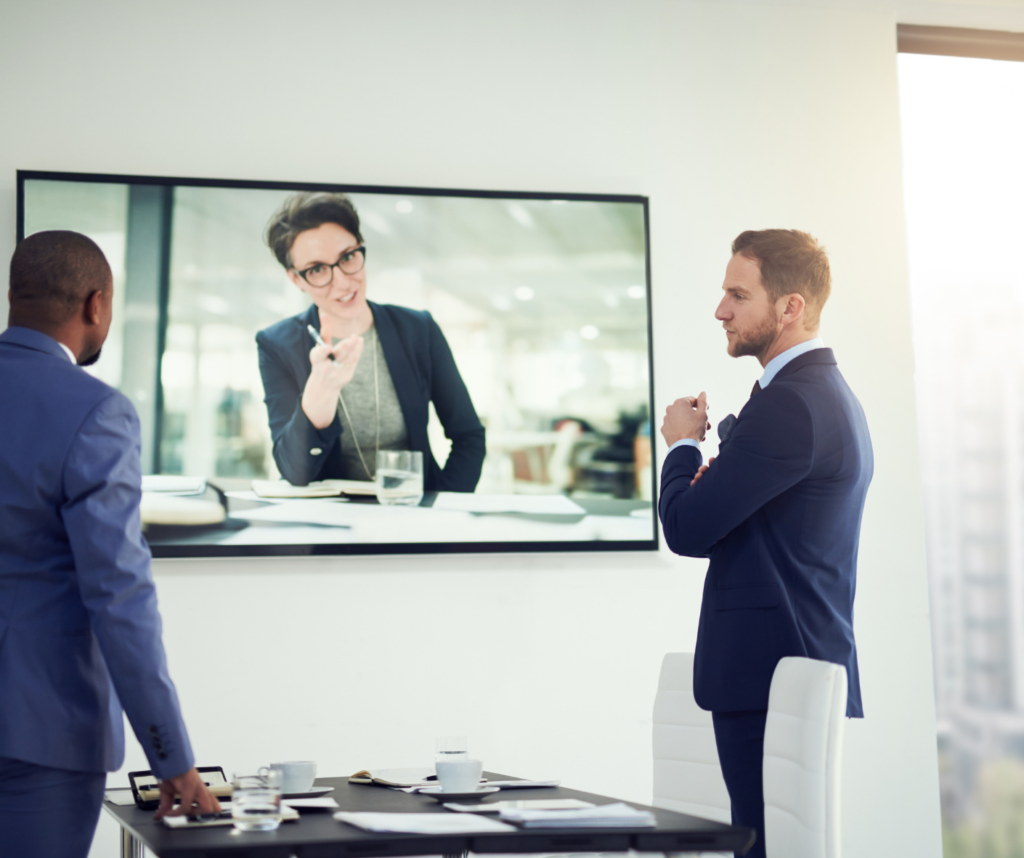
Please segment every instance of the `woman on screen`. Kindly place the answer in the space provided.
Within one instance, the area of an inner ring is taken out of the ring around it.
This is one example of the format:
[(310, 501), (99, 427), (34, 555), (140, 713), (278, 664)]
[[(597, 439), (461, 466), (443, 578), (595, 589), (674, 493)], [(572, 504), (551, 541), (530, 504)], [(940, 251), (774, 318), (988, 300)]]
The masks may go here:
[[(428, 312), (366, 300), (365, 247), (356, 210), (345, 194), (303, 192), (288, 198), (267, 225), (265, 240), (295, 286), (312, 298), (310, 309), (260, 331), (256, 338), (275, 461), (283, 477), (295, 486), (325, 479), (374, 479), (377, 450), (393, 449), (421, 451), (424, 459), (424, 488), (428, 491), (475, 491), (485, 453), (485, 433), (442, 331)], [(432, 402), (452, 448), (443, 470), (433, 458), (427, 436), (428, 406)]]

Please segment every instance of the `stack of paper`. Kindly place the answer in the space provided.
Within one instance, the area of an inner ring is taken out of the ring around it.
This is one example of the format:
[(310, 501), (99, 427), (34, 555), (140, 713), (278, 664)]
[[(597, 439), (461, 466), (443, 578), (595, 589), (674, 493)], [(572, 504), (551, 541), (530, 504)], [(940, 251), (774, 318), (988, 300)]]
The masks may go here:
[(333, 815), (335, 819), (367, 831), (381, 833), (430, 834), (458, 834), (504, 832), (515, 831), (512, 827), (496, 820), (473, 814), (429, 813), (351, 812), (338, 812)]
[(504, 809), (500, 812), (500, 817), (523, 828), (649, 828), (657, 826), (654, 814), (649, 811), (639, 810), (620, 802), (585, 809), (573, 810), (541, 810), (514, 808)]

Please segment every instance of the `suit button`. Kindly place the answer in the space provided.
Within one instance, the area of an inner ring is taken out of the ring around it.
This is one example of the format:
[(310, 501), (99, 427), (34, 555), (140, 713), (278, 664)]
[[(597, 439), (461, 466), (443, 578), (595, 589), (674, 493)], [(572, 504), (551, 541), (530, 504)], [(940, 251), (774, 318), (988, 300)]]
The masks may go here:
[(158, 759), (162, 760), (166, 759), (168, 755), (163, 752), (161, 752), (157, 754), (158, 758)]
[(322, 455), (322, 449), (318, 447), (315, 447), (310, 450), (310, 455), (317, 456)]

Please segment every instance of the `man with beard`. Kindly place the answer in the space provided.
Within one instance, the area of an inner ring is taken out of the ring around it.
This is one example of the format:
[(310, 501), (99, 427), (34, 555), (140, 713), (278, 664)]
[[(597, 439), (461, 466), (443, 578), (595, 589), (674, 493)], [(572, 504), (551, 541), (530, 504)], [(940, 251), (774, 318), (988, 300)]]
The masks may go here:
[(726, 331), (729, 356), (755, 356), (765, 370), (738, 416), (729, 415), (719, 424), (720, 452), (704, 466), (698, 445), (708, 427), (706, 394), (680, 399), (668, 407), (661, 433), (670, 447), (663, 469), (659, 510), (666, 541), (675, 554), (711, 558), (704, 586), (694, 662), (694, 695), (699, 706), (712, 712), (719, 757), (731, 800), (733, 823), (756, 828), (759, 840), (748, 856), (765, 856), (762, 775), (763, 740), (771, 678), (778, 661), (785, 656), (801, 656), (843, 664), (848, 676), (848, 717), (863, 717), (853, 627), (856, 562), (862, 512), (873, 469), (872, 449), (863, 410), (838, 370), (835, 357), (818, 336), (820, 313), (832, 287), (827, 254), (811, 236), (796, 230), (744, 231), (734, 242), (723, 285), (724, 294), (715, 315)]
[[(124, 759), (123, 707), (160, 783), (161, 801), (157, 816), (219, 811), (219, 805), (197, 773), (174, 686), (168, 674), (148, 548), (142, 536), (139, 509), (141, 493), (139, 421), (128, 398), (78, 368), (96, 361), (111, 324), (113, 291), (111, 270), (99, 248), (89, 238), (73, 232), (55, 231), (34, 234), (18, 244), (11, 262), (9, 328), (0, 335), (0, 600), (0, 858), (86, 858), (101, 806), (107, 772), (119, 769)], [(182, 796), (178, 810), (171, 812), (175, 794)]]

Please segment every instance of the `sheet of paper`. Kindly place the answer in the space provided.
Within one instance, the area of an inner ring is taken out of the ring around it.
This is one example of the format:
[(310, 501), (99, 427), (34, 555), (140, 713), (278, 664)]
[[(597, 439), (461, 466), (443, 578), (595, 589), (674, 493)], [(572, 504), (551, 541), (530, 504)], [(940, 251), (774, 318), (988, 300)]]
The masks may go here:
[(552, 787), (556, 787), (560, 785), (560, 780), (544, 780), (540, 781), (524, 780), (497, 780), (488, 782), (488, 786), (497, 786), (503, 789), (526, 789)]
[(375, 483), (370, 481), (344, 480), (339, 479), (313, 482), (305, 486), (295, 486), (284, 480), (252, 480), (252, 491), (261, 498), (317, 498), (337, 496), (342, 493), (364, 495), (375, 495), (376, 491)]
[(133, 806), (135, 803), (131, 788), (112, 788), (106, 790), (105, 797), (107, 801), (118, 806)]
[(281, 523), (316, 524), (337, 527), (350, 527), (356, 513), (352, 511), (348, 503), (340, 500), (303, 500), (286, 503), (278, 503), (255, 509), (233, 511), (230, 517), (259, 522), (263, 521)]
[(504, 832), (516, 831), (514, 827), (496, 820), (473, 814), (435, 813), (336, 812), (334, 818), (363, 830), (381, 833), (435, 834), (458, 834)]
[(637, 809), (621, 802), (575, 810), (543, 810), (516, 808), (502, 809), (499, 817), (512, 821), (521, 827), (530, 828), (648, 828), (657, 826), (654, 815), (651, 811)]
[(282, 799), (282, 804), (288, 807), (299, 809), (335, 809), (339, 807), (337, 802), (332, 796), (324, 796), (322, 797), (316, 797), (300, 799)]
[(481, 813), (499, 813), (504, 810), (516, 808), (520, 809), (547, 810), (570, 810), (594, 807), (594, 803), (572, 798), (564, 799), (518, 800), (506, 800), (494, 802), (476, 802), (464, 804), (455, 802), (446, 803), (442, 805), (447, 809), (458, 812)]
[(494, 494), (440, 492), (431, 508), (438, 510), (459, 511), (473, 513), (510, 513), (556, 515), (585, 515), (585, 510), (567, 497), (559, 494), (544, 495)]
[(198, 476), (172, 475), (142, 475), (142, 491), (185, 495), (194, 494), (202, 494), (206, 489), (206, 477)]

